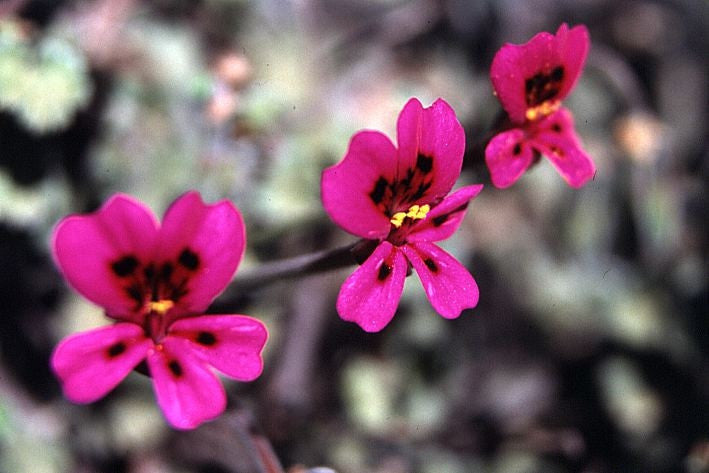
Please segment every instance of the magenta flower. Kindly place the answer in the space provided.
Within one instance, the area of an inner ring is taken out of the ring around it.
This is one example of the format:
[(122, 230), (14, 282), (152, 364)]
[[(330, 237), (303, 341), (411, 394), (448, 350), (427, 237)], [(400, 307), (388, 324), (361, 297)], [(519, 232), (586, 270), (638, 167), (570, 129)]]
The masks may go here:
[(479, 296), (476, 281), (457, 260), (433, 243), (450, 237), (461, 223), (470, 200), (481, 191), (482, 185), (466, 186), (448, 195), (461, 171), (465, 142), (464, 132), (452, 109), (445, 101), (438, 99), (431, 107), (424, 109), (418, 100), (411, 98), (402, 111), (397, 122), (398, 150), (381, 132), (365, 131), (354, 134), (343, 161), (323, 171), (321, 188), (324, 207), (334, 221), (350, 233), (365, 238), (379, 241), (374, 251), (360, 267), (348, 277), (341, 288), (337, 302), (338, 313), (344, 320), (357, 322), (365, 331), (375, 332), (384, 328), (394, 316), (410, 264), (416, 270), (429, 300), (436, 311), (446, 318), (457, 318), (463, 309), (475, 307)]
[(225, 392), (212, 367), (235, 380), (248, 381), (258, 378), (262, 370), (261, 351), (267, 339), (266, 327), (257, 320), (241, 315), (200, 315), (230, 281), (244, 252), (246, 234), (239, 211), (228, 200), (205, 206), (197, 192), (189, 192), (175, 201), (167, 211), (161, 225), (142, 203), (126, 195), (115, 195), (95, 214), (67, 217), (58, 224), (53, 237), (53, 253), (59, 267), (70, 284), (86, 298), (105, 308), (107, 315), (117, 321), (113, 325), (73, 335), (61, 341), (52, 355), (51, 364), (61, 383), (66, 397), (76, 403), (88, 403), (100, 399), (117, 385), (144, 359), (152, 379), (157, 400), (169, 423), (178, 429), (190, 429), (221, 414), (226, 406)]
[(513, 128), (498, 134), (488, 143), (485, 152), (486, 160), (493, 184), (500, 188), (508, 187), (516, 181), (541, 153), (547, 157), (570, 186), (579, 188), (594, 176), (595, 166), (583, 149), (575, 132), (571, 113), (561, 106), (561, 102), (570, 92), (578, 80), (589, 49), (589, 38), (587, 29), (581, 25), (570, 29), (564, 22), (555, 35), (545, 32), (538, 33), (527, 43), (522, 45), (506, 44), (498, 51), (493, 60), (490, 76), (495, 92), (513, 124)]

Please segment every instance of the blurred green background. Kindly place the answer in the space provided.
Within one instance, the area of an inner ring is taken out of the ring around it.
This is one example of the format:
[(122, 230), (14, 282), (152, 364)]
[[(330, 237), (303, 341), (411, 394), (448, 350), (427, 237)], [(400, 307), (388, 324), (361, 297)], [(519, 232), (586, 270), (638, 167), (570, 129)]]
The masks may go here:
[[(705, 0), (530, 0), (377, 0), (267, 0), (255, 2), (232, 0), (5, 0), (0, 3), (0, 472), (200, 472), (271, 473), (283, 471), (263, 458), (278, 458), (285, 472), (301, 473), (320, 464), (342, 473), (632, 473), (709, 472), (709, 342), (707, 149), (709, 5)], [(238, 282), (209, 310), (248, 314), (264, 321), (271, 331), (264, 374), (255, 383), (226, 382), (231, 402), (224, 416), (190, 433), (170, 430), (155, 404), (149, 379), (135, 372), (105, 399), (85, 407), (64, 401), (47, 364), (52, 348), (64, 335), (107, 323), (102, 312), (66, 287), (50, 259), (48, 240), (53, 225), (66, 214), (92, 211), (114, 192), (127, 192), (148, 203), (159, 215), (182, 191), (198, 189), (208, 201), (229, 198), (241, 209), (247, 225), (248, 249), (239, 272), (254, 270), (262, 263), (355, 242), (328, 219), (319, 201), (320, 171), (343, 157), (352, 133), (366, 127), (394, 135), (397, 114), (411, 95), (428, 104), (442, 96), (454, 107), (467, 132), (466, 162), (459, 184), (486, 182), (486, 188), (471, 205), (460, 232), (442, 245), (467, 265), (480, 286), (480, 305), (449, 322), (434, 313), (415, 277), (409, 278), (396, 318), (382, 333), (368, 334), (338, 318), (333, 301), (350, 268), (239, 291)], [(487, 131), (500, 111), (487, 75), (494, 52), (505, 42), (523, 43), (538, 31), (555, 31), (562, 21), (589, 27), (592, 45), (583, 76), (566, 104), (575, 114), (577, 130), (599, 170), (593, 181), (576, 192), (544, 160), (509, 190), (492, 188), (482, 157)]]

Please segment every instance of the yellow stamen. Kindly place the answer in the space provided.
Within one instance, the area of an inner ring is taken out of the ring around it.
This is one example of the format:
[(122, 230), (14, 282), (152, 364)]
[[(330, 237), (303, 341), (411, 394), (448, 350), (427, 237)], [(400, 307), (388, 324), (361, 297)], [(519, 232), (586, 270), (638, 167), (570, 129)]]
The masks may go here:
[(162, 300), (158, 301), (152, 301), (148, 303), (148, 311), (153, 312), (163, 315), (174, 306), (174, 302), (171, 300)]
[(414, 220), (419, 219), (424, 219), (429, 211), (430, 209), (430, 205), (426, 204), (421, 206), (413, 205), (409, 210), (406, 216)]
[(400, 228), (407, 217), (413, 220), (424, 219), (430, 210), (430, 205), (425, 204), (421, 206), (417, 205), (413, 205), (409, 208), (407, 212), (398, 212), (393, 215), (390, 221), (396, 228)]
[(560, 106), (560, 101), (556, 100), (557, 101), (546, 101), (535, 107), (528, 108), (526, 112), (526, 118), (531, 121), (533, 121), (537, 119), (548, 115), (556, 111)]
[(397, 228), (401, 227), (402, 224), (407, 215), (405, 212), (398, 212), (394, 214), (390, 220), (391, 223)]

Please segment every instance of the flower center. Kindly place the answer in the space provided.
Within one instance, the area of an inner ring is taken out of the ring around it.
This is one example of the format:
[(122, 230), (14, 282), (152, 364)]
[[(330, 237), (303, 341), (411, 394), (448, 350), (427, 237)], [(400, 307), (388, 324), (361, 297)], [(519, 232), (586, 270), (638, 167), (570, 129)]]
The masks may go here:
[(164, 336), (167, 325), (173, 320), (176, 315), (170, 312), (175, 310), (189, 292), (189, 280), (202, 269), (202, 262), (200, 256), (194, 251), (189, 248), (185, 247), (171, 259), (160, 261), (141, 261), (135, 254), (125, 254), (109, 263), (110, 270), (116, 278), (116, 282), (121, 286), (127, 299), (133, 302), (132, 311), (137, 318), (142, 318), (142, 324), (147, 334), (157, 343)]
[(397, 212), (391, 217), (390, 221), (395, 228), (399, 228), (403, 225), (405, 218), (410, 218), (411, 220), (415, 220), (424, 219), (430, 210), (430, 205), (426, 204), (421, 206), (417, 205), (413, 205), (409, 208), (407, 212)]
[(174, 301), (167, 299), (156, 301), (152, 301), (148, 302), (147, 306), (147, 310), (150, 312), (156, 313), (160, 315), (164, 315), (168, 311), (174, 306)]
[(544, 117), (554, 112), (559, 109), (560, 105), (560, 101), (556, 100), (557, 101), (546, 101), (536, 106), (528, 108), (526, 111), (526, 117), (528, 121), (533, 121), (541, 117)]
[(125, 295), (135, 303), (134, 310), (136, 312), (165, 314), (178, 303), (188, 292), (188, 282), (193, 275), (201, 269), (201, 261), (197, 253), (186, 247), (173, 259), (161, 262), (148, 261), (142, 263), (134, 254), (127, 254), (111, 262), (109, 268), (114, 275), (125, 292)]
[(548, 65), (545, 69), (526, 79), (525, 84), (525, 96), (527, 107), (525, 115), (528, 121), (532, 121), (550, 114), (559, 108), (560, 102), (557, 98), (562, 88), (566, 72), (564, 66), (558, 65), (552, 68)]
[(144, 327), (146, 331), (156, 343), (159, 343), (166, 333), (168, 323), (169, 323), (168, 319), (165, 315), (175, 304), (172, 300), (166, 299), (161, 299), (156, 301), (150, 301), (146, 303), (147, 318), (144, 322)]
[(381, 176), (377, 179), (374, 186), (368, 195), (374, 204), (381, 212), (388, 215), (395, 210), (423, 199), (427, 196), (433, 183), (435, 162), (433, 157), (422, 154), (418, 154), (415, 165), (407, 170), (399, 172), (397, 177), (393, 179)]

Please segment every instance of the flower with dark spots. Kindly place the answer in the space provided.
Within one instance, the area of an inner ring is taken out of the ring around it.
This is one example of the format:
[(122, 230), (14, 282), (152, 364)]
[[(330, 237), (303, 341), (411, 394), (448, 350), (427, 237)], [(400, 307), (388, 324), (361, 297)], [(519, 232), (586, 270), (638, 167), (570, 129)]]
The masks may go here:
[(425, 109), (417, 99), (411, 99), (402, 110), (397, 123), (398, 149), (384, 134), (374, 131), (363, 131), (354, 135), (343, 161), (323, 171), (321, 190), (324, 207), (334, 221), (352, 234), (378, 242), (370, 256), (343, 284), (337, 300), (337, 311), (343, 320), (354, 321), (367, 331), (374, 332), (383, 329), (395, 315), (410, 265), (416, 270), (429, 300), (436, 311), (446, 318), (457, 318), (464, 309), (474, 307), (478, 301), (478, 288), (472, 276), (457, 260), (431, 242), (445, 240), (459, 228), (469, 202), (482, 190), (482, 185), (472, 185), (450, 192), (461, 171), (465, 142), (464, 132), (451, 107), (441, 98)]
[(260, 322), (244, 315), (201, 315), (232, 278), (242, 257), (245, 245), (244, 225), (237, 209), (228, 200), (206, 206), (197, 192), (190, 192), (176, 200), (168, 210), (161, 225), (143, 204), (125, 195), (115, 195), (97, 213), (68, 217), (60, 222), (54, 232), (53, 251), (56, 262), (71, 286), (91, 301), (105, 308), (106, 315), (117, 322), (113, 325), (73, 335), (61, 341), (54, 351), (51, 362), (67, 398), (78, 403), (93, 402), (103, 397), (125, 378), (142, 361), (146, 360), (158, 402), (169, 423), (178, 429), (190, 429), (221, 414), (226, 406), (225, 392), (213, 368), (236, 380), (249, 381), (259, 376), (262, 370), (261, 352), (267, 338), (266, 327)]
[(485, 156), (493, 184), (500, 188), (510, 187), (536, 161), (535, 157), (543, 153), (571, 187), (580, 188), (594, 175), (595, 167), (593, 162), (583, 149), (575, 132), (571, 113), (561, 106), (562, 101), (572, 90), (580, 76), (590, 45), (587, 29), (582, 25), (570, 28), (564, 23), (559, 28), (555, 35), (545, 32), (538, 33), (528, 42), (522, 45), (506, 44), (498, 51), (493, 60), (490, 75), (495, 92), (512, 123), (511, 128), (496, 135), (488, 144), (485, 151)]

